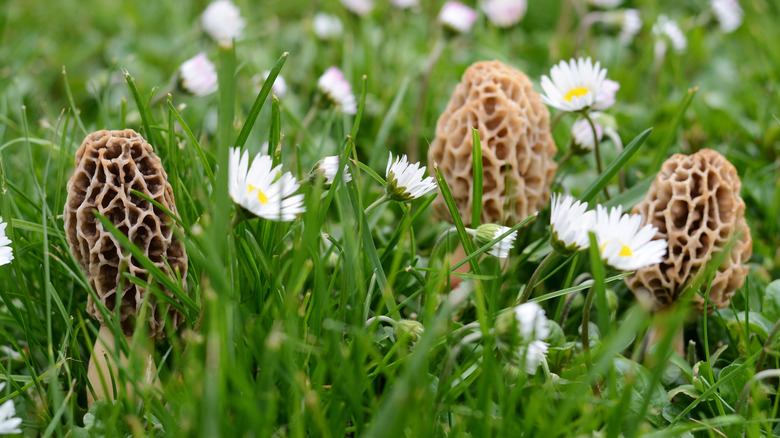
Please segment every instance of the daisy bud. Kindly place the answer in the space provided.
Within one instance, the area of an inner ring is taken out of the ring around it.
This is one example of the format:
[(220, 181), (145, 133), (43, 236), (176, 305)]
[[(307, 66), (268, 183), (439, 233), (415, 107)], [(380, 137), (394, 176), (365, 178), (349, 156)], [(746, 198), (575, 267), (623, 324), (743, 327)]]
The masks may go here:
[(593, 226), (596, 213), (587, 211), (588, 204), (578, 201), (569, 195), (563, 196), (557, 193), (552, 195), (550, 224), (551, 228), (551, 245), (558, 253), (566, 255), (589, 248), (589, 231)]
[(241, 17), (239, 9), (229, 0), (218, 0), (211, 3), (202, 14), (201, 19), (201, 23), (204, 30), (210, 37), (222, 44), (231, 44), (234, 39), (240, 39), (243, 29), (246, 24), (245, 20)]
[(422, 335), (424, 331), (424, 326), (420, 322), (406, 319), (403, 319), (395, 325), (395, 334), (398, 339), (407, 338), (413, 343), (418, 341)]
[(527, 9), (527, 0), (487, 0), (482, 3), (482, 9), (488, 18), (494, 25), (505, 28), (515, 25), (523, 18)]
[(341, 0), (342, 5), (344, 6), (353, 13), (359, 16), (366, 16), (372, 11), (374, 7), (373, 0)]
[(711, 7), (719, 23), (721, 29), (726, 33), (731, 33), (741, 26), (743, 19), (743, 11), (737, 0), (711, 0)]
[(350, 83), (345, 79), (344, 75), (340, 69), (334, 66), (329, 68), (318, 80), (318, 87), (319, 91), (326, 95), (337, 108), (344, 113), (349, 114), (357, 114), (357, 101), (352, 91)]
[(419, 198), (437, 187), (432, 176), (424, 179), (426, 167), (424, 166), (420, 167), (419, 163), (410, 164), (406, 155), (399, 156), (394, 162), (391, 152), (386, 169), (386, 178), (387, 182), (386, 189), (387, 196), (393, 201), (402, 202), (410, 201)]
[[(478, 247), (482, 247), (510, 230), (510, 228), (494, 224), (485, 224), (478, 227), (474, 234), (474, 242)], [(509, 256), (509, 252), (513, 247), (518, 231), (514, 231), (496, 243), (488, 251), (488, 253), (499, 258), (505, 258)]]
[(403, 9), (419, 6), (419, 0), (391, 0), (391, 2), (396, 8)]
[(343, 26), (341, 21), (337, 16), (324, 13), (317, 13), (314, 17), (312, 23), (313, 30), (316, 36), (322, 40), (328, 40), (337, 38), (343, 33)]
[(207, 57), (204, 53), (200, 53), (182, 64), (179, 70), (180, 84), (181, 88), (193, 95), (198, 96), (204, 96), (212, 93), (217, 90), (217, 75), (215, 66)]
[[(316, 173), (312, 173), (312, 177), (316, 177), (318, 173), (325, 178), (325, 185), (332, 185), (339, 170), (339, 156), (328, 156), (319, 161), (315, 169)], [(347, 166), (345, 164), (342, 174), (342, 179), (344, 183), (351, 181), (352, 179)]]
[(10, 263), (14, 258), (13, 254), (13, 250), (11, 246), (11, 241), (6, 235), (5, 231), (8, 224), (2, 221), (2, 218), (0, 218), (0, 265), (4, 265)]
[(478, 16), (477, 12), (473, 9), (457, 1), (447, 1), (443, 6), (438, 17), (439, 22), (443, 24), (448, 29), (456, 33), (467, 33), (470, 31)]

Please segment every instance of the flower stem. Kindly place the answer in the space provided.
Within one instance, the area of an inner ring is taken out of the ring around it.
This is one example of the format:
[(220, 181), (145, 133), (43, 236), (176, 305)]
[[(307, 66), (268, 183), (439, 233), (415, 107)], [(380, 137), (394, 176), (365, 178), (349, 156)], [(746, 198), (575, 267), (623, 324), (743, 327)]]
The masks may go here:
[(366, 208), (364, 212), (366, 216), (368, 216), (370, 212), (380, 205), (389, 200), (389, 199), (386, 193), (379, 198)]
[(539, 279), (543, 273), (552, 262), (554, 260), (557, 258), (557, 252), (553, 250), (547, 255), (537, 267), (533, 273), (531, 278), (527, 284), (520, 300), (519, 304), (525, 303), (531, 297), (532, 293), (536, 286)]
[[(603, 166), (600, 151), (600, 142), (597, 133), (595, 125), (588, 111), (583, 111), (583, 114), (590, 126), (594, 141), (594, 150), (596, 158), (597, 166), (597, 170), (599, 174), (603, 173)], [(604, 194), (608, 201), (610, 197), (606, 184), (603, 188)]]
[[(590, 349), (589, 327), (590, 319), (590, 311), (594, 300), (596, 287), (595, 284), (589, 290), (586, 296), (583, 308), (583, 312), (581, 332), (583, 353), (584, 353), (586, 366), (589, 372), (592, 370), (593, 366)], [(598, 382), (594, 382), (592, 388), (594, 392), (597, 396), (601, 394), (598, 386)]]
[(564, 113), (563, 111), (558, 111), (550, 123), (550, 133), (552, 134), (560, 121)]

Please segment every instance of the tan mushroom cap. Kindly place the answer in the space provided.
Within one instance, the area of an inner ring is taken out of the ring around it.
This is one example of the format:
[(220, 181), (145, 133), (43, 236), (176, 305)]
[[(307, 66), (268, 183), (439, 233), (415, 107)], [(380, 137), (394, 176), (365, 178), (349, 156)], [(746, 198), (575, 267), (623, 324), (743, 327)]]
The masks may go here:
[[(751, 232), (744, 218), (745, 204), (740, 196), (741, 182), (735, 168), (724, 156), (710, 149), (704, 149), (690, 156), (676, 154), (665, 162), (652, 184), (644, 200), (634, 208), (634, 212), (642, 215), (645, 223), (649, 223), (658, 228), (657, 238), (666, 239), (668, 244), (667, 256), (661, 263), (640, 269), (633, 275), (625, 279), (626, 283), (639, 299), (649, 303), (653, 311), (667, 307), (678, 298), (684, 286), (736, 233), (741, 232), (737, 240), (716, 273), (709, 290), (709, 298), (717, 309), (727, 307), (736, 290), (743, 285), (748, 269), (745, 264), (752, 252)], [(704, 299), (697, 294), (692, 298), (699, 311), (704, 310)]]
[[(123, 250), (119, 242), (103, 226), (93, 214), (94, 209), (99, 212), (140, 248), (155, 265), (174, 279), (166, 264), (182, 278), (187, 278), (187, 257), (183, 243), (174, 238), (170, 218), (160, 209), (141, 197), (130, 193), (132, 189), (143, 193), (177, 215), (173, 192), (159, 158), (148, 143), (135, 131), (128, 129), (123, 131), (98, 131), (88, 135), (76, 153), (74, 174), (67, 183), (68, 194), (64, 210), (66, 237), (72, 252), (97, 296), (110, 311), (115, 311), (118, 294), (121, 301), (119, 310), (121, 325), (126, 335), (134, 332), (135, 319), (147, 294), (146, 290), (124, 278), (122, 293), (117, 293), (121, 265), (129, 273), (144, 280), (150, 279), (148, 271), (128, 252)], [(166, 321), (165, 304), (158, 304), (153, 296), (148, 296), (149, 308), (148, 320), (150, 337), (160, 338), (165, 336), (164, 328)], [(104, 325), (103, 318), (90, 293), (85, 310)], [(183, 315), (171, 306), (166, 312), (174, 331), (183, 320)]]
[[(557, 150), (550, 131), (548, 110), (526, 75), (521, 72), (498, 61), (475, 63), (466, 70), (460, 83), (456, 87), (446, 109), (437, 122), (435, 139), (428, 150), (428, 165), (437, 163), (450, 188), (464, 222), (467, 226), (471, 226), (473, 180), (472, 169), (472, 127), (479, 129), (483, 159), (483, 204), (481, 218), (482, 223), (494, 223), (513, 224), (543, 207), (549, 201), (550, 187), (558, 165), (552, 160)], [(434, 202), (434, 207), (438, 215), (448, 220), (450, 216), (442, 197), (438, 196)]]

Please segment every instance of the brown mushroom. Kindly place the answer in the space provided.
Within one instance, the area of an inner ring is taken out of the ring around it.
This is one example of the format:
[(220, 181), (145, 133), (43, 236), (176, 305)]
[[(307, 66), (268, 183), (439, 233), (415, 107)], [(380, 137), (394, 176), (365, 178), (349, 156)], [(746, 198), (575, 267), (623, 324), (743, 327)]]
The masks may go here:
[[(98, 211), (131, 241), (161, 270), (172, 278), (187, 278), (187, 258), (183, 244), (174, 237), (170, 218), (160, 208), (130, 191), (141, 192), (177, 215), (173, 192), (159, 158), (148, 143), (135, 131), (128, 129), (123, 131), (99, 131), (88, 135), (76, 153), (74, 174), (67, 183), (68, 194), (64, 210), (64, 219), (67, 241), (96, 296), (112, 314), (118, 308), (120, 324), (125, 336), (130, 336), (134, 331), (137, 317), (145, 301), (149, 307), (147, 315), (148, 333), (151, 338), (165, 337), (165, 325), (168, 320), (174, 331), (183, 320), (183, 315), (172, 306), (159, 302), (145, 288), (120, 277), (124, 271), (143, 280), (151, 280), (149, 273), (98, 220), (93, 212)], [(85, 311), (100, 322), (101, 328), (90, 365), (90, 375), (96, 367), (106, 366), (102, 353), (103, 349), (114, 345), (113, 335), (90, 293)], [(93, 380), (93, 387), (100, 397), (102, 383)]]
[[(479, 129), (482, 152), (483, 178), (482, 223), (514, 224), (546, 205), (550, 195), (549, 187), (558, 168), (553, 158), (557, 150), (550, 132), (549, 112), (527, 76), (521, 72), (498, 61), (475, 63), (465, 71), (461, 82), (455, 89), (446, 109), (437, 122), (436, 136), (428, 152), (429, 164), (437, 163), (450, 188), (464, 222), (468, 226), (479, 226), (471, 223), (473, 181), (472, 162), (472, 128)], [(440, 216), (449, 220), (450, 216), (441, 196), (436, 198), (434, 208)]]
[[(658, 311), (669, 307), (679, 296), (691, 278), (701, 269), (739, 232), (738, 238), (719, 267), (709, 288), (709, 298), (716, 308), (727, 307), (736, 290), (743, 285), (748, 269), (745, 264), (751, 254), (752, 244), (750, 230), (744, 218), (745, 204), (740, 196), (741, 182), (734, 166), (718, 152), (706, 148), (690, 156), (676, 154), (665, 162), (643, 201), (634, 208), (634, 212), (640, 213), (645, 221), (659, 229), (657, 237), (667, 239), (668, 249), (666, 258), (659, 264), (639, 269), (624, 281), (641, 301), (648, 303), (651, 310)], [(697, 294), (692, 299), (699, 312), (704, 310), (704, 299)]]

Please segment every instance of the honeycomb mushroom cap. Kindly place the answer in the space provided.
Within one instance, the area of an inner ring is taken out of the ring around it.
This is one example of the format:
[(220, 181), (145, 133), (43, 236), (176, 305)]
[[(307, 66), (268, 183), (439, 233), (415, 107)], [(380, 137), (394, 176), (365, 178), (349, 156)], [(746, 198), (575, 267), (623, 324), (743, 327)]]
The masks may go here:
[[(148, 143), (135, 131), (128, 129), (123, 131), (99, 131), (88, 135), (76, 153), (74, 174), (67, 183), (68, 194), (64, 210), (64, 221), (67, 240), (74, 255), (95, 293), (108, 310), (114, 312), (119, 298), (121, 326), (126, 335), (134, 332), (136, 318), (148, 293), (145, 289), (124, 279), (122, 292), (117, 291), (122, 269), (143, 280), (149, 279), (149, 274), (131, 254), (123, 249), (115, 237), (98, 221), (93, 212), (96, 210), (112, 222), (114, 226), (134, 242), (157, 267), (173, 278), (165, 262), (183, 278), (187, 278), (187, 256), (182, 242), (174, 238), (169, 218), (163, 211), (146, 200), (129, 192), (136, 190), (155, 200), (174, 214), (178, 214), (175, 206), (173, 192), (159, 158)], [(164, 327), (166, 322), (165, 305), (159, 305), (153, 296), (149, 296), (149, 337), (160, 338), (165, 336)], [(106, 323), (90, 293), (85, 311), (102, 323)], [(173, 307), (168, 307), (167, 314), (174, 331), (185, 317)]]
[[(548, 110), (526, 75), (521, 72), (498, 61), (475, 63), (466, 70), (460, 83), (456, 87), (446, 109), (437, 122), (435, 139), (428, 150), (428, 164), (437, 163), (451, 190), (459, 211), (466, 225), (471, 226), (471, 218), (473, 183), (472, 160), (472, 127), (479, 129), (482, 154), (483, 176), (483, 191), (481, 223), (513, 224), (543, 207), (549, 201), (550, 187), (558, 165), (552, 160), (557, 150), (550, 131)], [(450, 216), (441, 196), (434, 201), (434, 207), (438, 215), (448, 220)]]
[[(748, 269), (745, 264), (752, 252), (751, 232), (744, 218), (745, 204), (740, 196), (741, 182), (733, 165), (718, 152), (708, 149), (704, 149), (690, 156), (676, 154), (665, 162), (652, 184), (644, 200), (634, 208), (634, 212), (641, 214), (645, 222), (658, 228), (657, 238), (667, 239), (668, 251), (664, 260), (659, 264), (639, 269), (624, 281), (640, 300), (650, 304), (651, 310), (659, 310), (667, 307), (678, 298), (689, 280), (702, 268), (739, 232), (739, 236), (716, 273), (709, 290), (709, 298), (716, 308), (727, 307), (736, 290), (743, 285)], [(699, 311), (704, 310), (704, 299), (696, 293), (692, 300)]]

